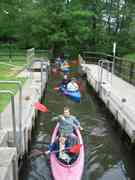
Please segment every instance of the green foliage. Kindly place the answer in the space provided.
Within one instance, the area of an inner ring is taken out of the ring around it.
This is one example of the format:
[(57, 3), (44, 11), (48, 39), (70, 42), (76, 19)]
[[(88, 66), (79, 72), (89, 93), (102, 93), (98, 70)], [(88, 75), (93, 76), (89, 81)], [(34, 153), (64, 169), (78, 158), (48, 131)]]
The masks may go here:
[[(24, 83), (26, 79), (24, 78), (17, 78), (15, 75), (15, 69), (13, 68), (14, 67), (6, 64), (0, 64), (0, 79), (3, 80), (18, 80), (22, 82), (22, 84)], [(10, 96), (0, 94), (0, 112), (2, 112), (5, 107), (9, 102), (10, 100)], [(14, 84), (1, 84), (0, 82), (0, 89), (8, 89), (16, 91), (14, 92), (16, 93), (18, 89), (18, 86)], [(15, 60), (14, 64), (17, 65), (19, 64), (20, 65), (17, 60), (17, 63)], [(8, 72), (10, 73), (7, 73)]]
[(129, 60), (135, 62), (135, 53), (131, 54), (128, 54), (124, 56), (124, 58)]
[(133, 30), (135, 27), (134, 21), (135, 17), (135, 4), (133, 0), (128, 1), (126, 0), (121, 1), (121, 0), (114, 1), (112, 0), (107, 1), (97, 0), (99, 1), (91, 0), (73, 0), (69, 1), (61, 0), (23, 0), (19, 1), (15, 0), (0, 0), (0, 40), (5, 43), (9, 43), (13, 42), (20, 48), (28, 48), (33, 47), (43, 49), (51, 49), (54, 55), (56, 55), (62, 52), (67, 52), (74, 56), (82, 49), (87, 49), (96, 51), (100, 51), (108, 53), (112, 53), (112, 47), (113, 41), (117, 41), (117, 53), (122, 54), (132, 52), (135, 48), (134, 42), (135, 38), (135, 33)]

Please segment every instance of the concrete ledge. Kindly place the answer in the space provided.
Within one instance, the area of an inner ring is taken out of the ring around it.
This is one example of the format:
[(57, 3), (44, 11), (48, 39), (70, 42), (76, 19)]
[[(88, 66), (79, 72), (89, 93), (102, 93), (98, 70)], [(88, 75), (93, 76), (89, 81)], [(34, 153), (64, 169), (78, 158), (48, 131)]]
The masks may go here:
[(17, 169), (17, 153), (15, 148), (9, 148), (5, 147), (7, 148), (0, 148), (0, 180), (15, 180), (19, 179), (17, 177), (18, 170)]
[(102, 82), (99, 82), (100, 78), (99, 75), (99, 71), (101, 71), (101, 69), (99, 66), (91, 64), (82, 64), (82, 66), (84, 66), (85, 73), (87, 74), (87, 79), (90, 85), (94, 88), (97, 93), (98, 91), (99, 96), (103, 101), (114, 116), (118, 121), (123, 130), (127, 133), (131, 140), (131, 142), (135, 142), (135, 94), (135, 87), (132, 85), (126, 82), (120, 78), (113, 74), (112, 74), (105, 69), (103, 69), (103, 75)]
[[(39, 72), (29, 72), (25, 70), (25, 71), (18, 75), (20, 77), (25, 77), (30, 76), (30, 77), (25, 83), (23, 86), (22, 91), (22, 121), (21, 130), (20, 132), (20, 127), (19, 108), (19, 91), (15, 96), (15, 108), (16, 128), (16, 134), (18, 151), (18, 155), (22, 155), (21, 156), (28, 150), (28, 142), (31, 138), (31, 134), (32, 128), (35, 123), (34, 124), (36, 113), (37, 115), (37, 111), (34, 107), (35, 102), (39, 102), (42, 96), (41, 91), (41, 73)], [(9, 102), (9, 104), (1, 114), (0, 123), (1, 129), (2, 129), (7, 132), (7, 136), (5, 136), (9, 139), (4, 142), (7, 142), (8, 140), (8, 146), (13, 147), (15, 146), (13, 142), (13, 133), (12, 116), (12, 112), (11, 105)], [(43, 72), (43, 77), (42, 82), (43, 80), (42, 91), (45, 89), (48, 77), (48, 75), (46, 71)], [(0, 142), (1, 143), (2, 139)]]
[(8, 146), (8, 132), (6, 130), (2, 130), (1, 128), (0, 133), (0, 147), (3, 146), (4, 147)]

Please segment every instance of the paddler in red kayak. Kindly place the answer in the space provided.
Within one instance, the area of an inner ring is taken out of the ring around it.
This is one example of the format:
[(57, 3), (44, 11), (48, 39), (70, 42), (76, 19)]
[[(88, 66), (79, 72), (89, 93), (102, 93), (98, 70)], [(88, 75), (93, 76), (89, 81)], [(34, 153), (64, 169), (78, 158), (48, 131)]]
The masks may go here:
[(69, 160), (70, 162), (70, 155), (69, 157), (67, 151), (64, 151), (68, 148), (71, 147), (76, 144), (78, 144), (78, 140), (73, 134), (75, 126), (76, 128), (77, 126), (80, 130), (84, 130), (83, 129), (80, 125), (80, 123), (76, 117), (70, 114), (70, 108), (66, 106), (65, 108), (64, 106), (64, 112), (63, 114), (53, 118), (52, 121), (58, 121), (60, 125), (59, 126), (59, 132), (60, 134), (59, 139), (50, 146), (48, 151), (44, 152), (47, 154), (53, 151), (58, 151), (59, 155), (59, 158), (68, 162)]

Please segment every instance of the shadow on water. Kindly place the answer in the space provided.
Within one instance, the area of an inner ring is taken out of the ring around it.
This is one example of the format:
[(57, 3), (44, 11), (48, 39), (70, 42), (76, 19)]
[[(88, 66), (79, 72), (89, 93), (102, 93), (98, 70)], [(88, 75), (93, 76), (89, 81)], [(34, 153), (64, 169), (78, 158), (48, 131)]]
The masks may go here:
[[(43, 101), (52, 112), (62, 113), (64, 105), (69, 105), (71, 108), (71, 112), (79, 118), (82, 126), (88, 131), (86, 132), (82, 132), (83, 137), (85, 146), (85, 166), (82, 180), (135, 180), (134, 161), (132, 155), (127, 151), (125, 147), (121, 142), (119, 137), (119, 133), (112, 127), (111, 121), (113, 121), (103, 104), (95, 95), (93, 91), (87, 84), (85, 80), (83, 80), (85, 87), (85, 91), (82, 98), (81, 102), (79, 103), (72, 102), (71, 100), (63, 96), (59, 93), (53, 90), (53, 87), (60, 81), (60, 77), (58, 78), (51, 77), (49, 82), (48, 91)], [(38, 156), (34, 155), (36, 156), (29, 157), (21, 173), (20, 180), (52, 180), (51, 172), (50, 167), (49, 157), (42, 155)], [(52, 114), (44, 113), (40, 113), (37, 121), (33, 136), (31, 151), (35, 149), (43, 150), (47, 150), (47, 145), (50, 141), (53, 130), (55, 123), (53, 123), (49, 120), (52, 118)]]

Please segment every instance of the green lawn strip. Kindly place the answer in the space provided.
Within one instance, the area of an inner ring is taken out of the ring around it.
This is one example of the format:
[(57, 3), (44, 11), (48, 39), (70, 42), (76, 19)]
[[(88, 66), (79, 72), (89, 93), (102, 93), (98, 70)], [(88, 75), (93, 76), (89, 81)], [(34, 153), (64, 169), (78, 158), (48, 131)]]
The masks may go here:
[(2, 62), (8, 63), (13, 65), (22, 66), (26, 65), (27, 61), (26, 63), (26, 56), (25, 55), (23, 56), (14, 56), (11, 58), (8, 57), (10, 56), (0, 56), (0, 62), (1, 62), (4, 63)]
[[(0, 80), (17, 80), (22, 82), (22, 86), (26, 80), (26, 78), (17, 78), (15, 75), (18, 70), (14, 69), (14, 67), (2, 64), (0, 64)], [(0, 111), (1, 113), (9, 102), (10, 100), (10, 96), (8, 95), (4, 95), (0, 94)], [(15, 95), (18, 89), (18, 86), (15, 84), (1, 84), (0, 82), (0, 90), (4, 90), (2, 89), (7, 90), (7, 89), (11, 90), (14, 90), (15, 91)], [(16, 62), (13, 63), (17, 64)], [(12, 62), (11, 64), (13, 64)]]
[(14, 75), (18, 70), (19, 72), (20, 67), (16, 67), (3, 64), (0, 64), (0, 78), (9, 78), (9, 79), (13, 77), (11, 76), (15, 76)]
[[(0, 112), (2, 112), (9, 102), (10, 100), (10, 96), (5, 94), (0, 94)], [(18, 85), (16, 84), (5, 84), (1, 83), (3, 84), (0, 83), (0, 90), (12, 90), (16, 93), (13, 94), (16, 94), (18, 90)], [(3, 80), (14, 80), (21, 81), (22, 82), (22, 86), (26, 80), (26, 78), (15, 78), (17, 77), (13, 78), (13, 76), (11, 79), (7, 78), (9, 79), (5, 78), (2, 79)], [(1, 80), (1, 77), (0, 79)]]
[(124, 58), (132, 62), (135, 62), (135, 53), (131, 54), (128, 54), (123, 57)]
[[(10, 76), (14, 73), (15, 75), (17, 72), (18, 70), (18, 72), (22, 69), (23, 69), (24, 66), (26, 66), (26, 62), (25, 58), (20, 61), (17, 59), (15, 59), (15, 60), (11, 62), (7, 61), (0, 61), (0, 76), (4, 76), (2, 75), (6, 76)], [(9, 72), (8, 74), (6, 73)]]
[(10, 96), (6, 95), (5, 96), (0, 94), (0, 111), (1, 113), (9, 102), (10, 100)]

